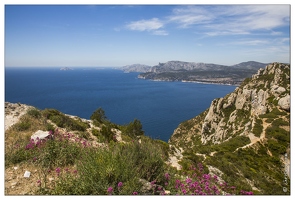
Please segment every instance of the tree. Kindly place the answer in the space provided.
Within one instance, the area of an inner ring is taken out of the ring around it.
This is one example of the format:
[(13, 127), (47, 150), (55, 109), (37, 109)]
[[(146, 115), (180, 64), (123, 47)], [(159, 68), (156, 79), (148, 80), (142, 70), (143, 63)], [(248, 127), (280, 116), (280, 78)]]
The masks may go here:
[(142, 125), (140, 121), (136, 119), (134, 119), (134, 121), (129, 123), (127, 127), (127, 130), (126, 131), (128, 135), (133, 136), (137, 136), (144, 135), (144, 131), (142, 129)]
[(105, 122), (107, 119), (106, 114), (105, 116), (105, 112), (102, 108), (98, 108), (91, 116), (90, 119), (94, 121), (94, 123), (96, 122), (101, 123)]

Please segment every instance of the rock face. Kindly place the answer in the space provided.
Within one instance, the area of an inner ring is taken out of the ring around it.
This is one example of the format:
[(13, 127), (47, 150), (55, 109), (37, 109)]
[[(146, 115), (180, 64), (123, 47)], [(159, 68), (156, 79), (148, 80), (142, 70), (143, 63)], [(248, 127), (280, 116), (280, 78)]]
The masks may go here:
[(289, 94), (287, 95), (286, 96), (281, 98), (278, 102), (278, 106), (279, 105), (281, 109), (288, 111), (290, 110), (290, 96)]
[(261, 69), (250, 78), (245, 79), (244, 82), (231, 93), (222, 98), (214, 99), (211, 103), (210, 107), (202, 113), (194, 118), (180, 124), (174, 132), (169, 141), (170, 146), (175, 149), (183, 149), (181, 161), (186, 162), (195, 162), (200, 161), (208, 167), (209, 171), (213, 167), (221, 171), (225, 180), (238, 181), (242, 184), (248, 184), (252, 189), (262, 194), (286, 194), (287, 186), (284, 191), (280, 190), (274, 190), (273, 188), (280, 187), (281, 181), (280, 177), (285, 177), (287, 180), (290, 175), (282, 170), (282, 166), (289, 170), (287, 163), (290, 157), (290, 65), (281, 63), (272, 63)]
[[(203, 144), (210, 142), (217, 144), (224, 141), (238, 133), (242, 135), (249, 135), (253, 129), (252, 125), (259, 116), (270, 112), (277, 107), (281, 109), (289, 111), (290, 107), (290, 95), (285, 93), (290, 93), (290, 81), (289, 77), (290, 69), (289, 65), (278, 63), (272, 63), (274, 64), (267, 65), (265, 69), (260, 69), (257, 73), (253, 75), (251, 79), (246, 79), (244, 83), (233, 92), (222, 98), (213, 100), (208, 110), (205, 111), (205, 115), (201, 122), (202, 126), (196, 125), (189, 131), (196, 132), (201, 136), (201, 140)], [(175, 134), (179, 132), (177, 128), (171, 138), (173, 140)], [(278, 102), (276, 106), (272, 102)]]
[(266, 64), (261, 63), (252, 61), (241, 63), (236, 65), (228, 66), (215, 64), (205, 63), (184, 62), (180, 61), (171, 61), (164, 63), (160, 63), (157, 65), (152, 67), (150, 71), (140, 74), (138, 78), (155, 80), (162, 81), (186, 81), (211, 83), (222, 84), (229, 84), (236, 85), (241, 83), (244, 78), (249, 77), (254, 73), (260, 68), (265, 66)]

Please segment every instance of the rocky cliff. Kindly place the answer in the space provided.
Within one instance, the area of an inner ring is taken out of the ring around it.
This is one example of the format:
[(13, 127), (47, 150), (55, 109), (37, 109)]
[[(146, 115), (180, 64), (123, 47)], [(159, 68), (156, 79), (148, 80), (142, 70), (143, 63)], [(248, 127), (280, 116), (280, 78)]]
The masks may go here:
[(230, 66), (206, 63), (183, 62), (181, 61), (170, 61), (165, 63), (160, 63), (155, 66), (153, 66), (149, 72), (143, 73), (138, 76), (139, 78), (156, 80), (167, 81), (187, 81), (204, 82), (224, 84), (240, 84), (245, 78), (250, 77), (254, 73), (263, 66), (267, 65), (262, 63), (251, 61), (245, 62), (238, 64)]
[(139, 64), (134, 64), (130, 65), (127, 65), (123, 67), (122, 68), (123, 71), (128, 73), (129, 72), (140, 72), (144, 73), (146, 72), (150, 72), (152, 67), (147, 65)]
[[(220, 168), (222, 163), (216, 162), (216, 159), (223, 158), (225, 163), (230, 163), (235, 168), (227, 175), (234, 174), (241, 178), (242, 182), (246, 180), (256, 189), (265, 193), (271, 193), (269, 188), (264, 184), (276, 184), (278, 187), (283, 188), (280, 182), (284, 176), (284, 171), (281, 165), (287, 167), (284, 162), (289, 159), (290, 137), (290, 65), (281, 63), (272, 63), (261, 69), (250, 78), (245, 79), (245, 81), (231, 93), (222, 98), (214, 99), (209, 108), (198, 116), (181, 124), (174, 132), (169, 142), (172, 146), (183, 149), (183, 154), (191, 154), (195, 155), (200, 154), (211, 158), (210, 165), (215, 162), (215, 167)], [(276, 169), (279, 174), (274, 175), (270, 172), (263, 172), (264, 167), (256, 168), (262, 164), (267, 165), (269, 169)], [(251, 152), (249, 158), (254, 161), (250, 164), (241, 155), (248, 154)], [(257, 180), (255, 176), (259, 173), (265, 174)], [(241, 160), (233, 162), (233, 157)], [(243, 165), (243, 170), (239, 165)], [(261, 156), (261, 160), (257, 158)], [(223, 153), (226, 152), (226, 157)]]

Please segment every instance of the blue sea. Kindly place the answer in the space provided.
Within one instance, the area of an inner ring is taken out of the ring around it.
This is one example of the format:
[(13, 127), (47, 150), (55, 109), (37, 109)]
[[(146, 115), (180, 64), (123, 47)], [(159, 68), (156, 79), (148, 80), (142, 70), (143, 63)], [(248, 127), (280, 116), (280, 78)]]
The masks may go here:
[(236, 86), (179, 82), (163, 82), (139, 79), (137, 77), (139, 73), (125, 73), (121, 70), (106, 68), (72, 68), (75, 70), (63, 71), (56, 67), (38, 68), (27, 68), (5, 67), (5, 101), (16, 103), (18, 102), (34, 106), (40, 109), (51, 108), (57, 109), (64, 113), (77, 116), (88, 119), (97, 108), (101, 107), (105, 112), (108, 119), (114, 123), (124, 125), (136, 119), (141, 121), (145, 134), (153, 138), (168, 141), (173, 132), (181, 122), (192, 118), (204, 111), (210, 106), (212, 100), (216, 98), (222, 97), (235, 90)]

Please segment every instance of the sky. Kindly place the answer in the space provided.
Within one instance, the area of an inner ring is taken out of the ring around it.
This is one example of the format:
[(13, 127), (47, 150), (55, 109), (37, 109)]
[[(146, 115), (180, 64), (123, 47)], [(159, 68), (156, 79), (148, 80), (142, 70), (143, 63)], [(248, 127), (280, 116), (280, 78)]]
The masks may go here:
[(264, 63), (277, 62), (290, 63), (290, 19), (291, 6), (286, 4), (275, 5), (271, 4), (221, 5), (213, 4), (205, 5), (183, 4), (159, 5), (155, 4), (149, 5), (128, 4), (122, 5), (117, 4), (101, 5), (82, 4), (78, 5), (54, 5), (6, 4), (4, 8), (5, 13), (4, 18), (4, 63), (5, 67), (14, 66), (66, 66), (70, 67), (81, 66), (104, 66), (117, 67), (134, 64), (156, 65), (160, 62), (167, 62), (173, 60), (210, 63), (228, 65), (232, 65), (247, 61), (256, 61)]

